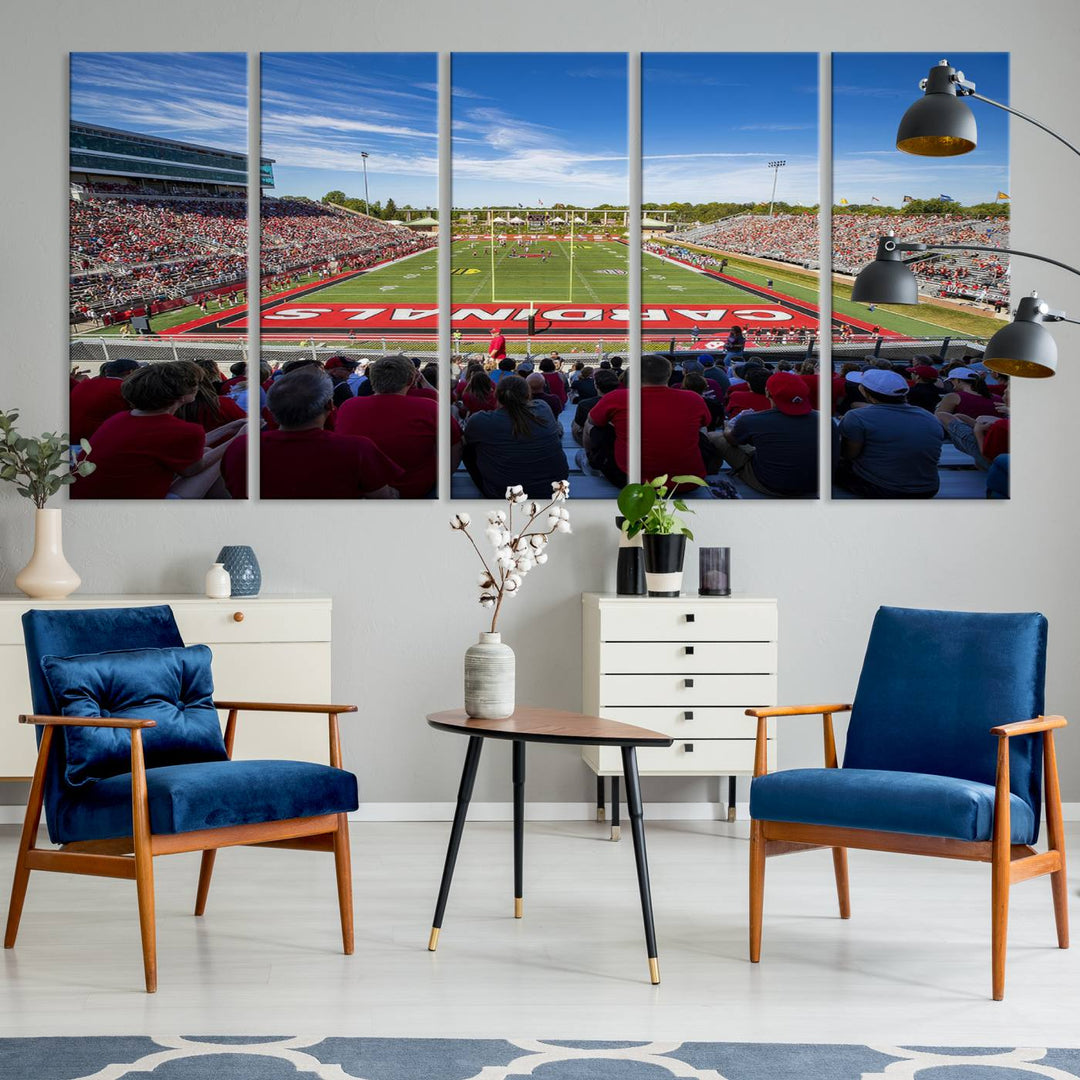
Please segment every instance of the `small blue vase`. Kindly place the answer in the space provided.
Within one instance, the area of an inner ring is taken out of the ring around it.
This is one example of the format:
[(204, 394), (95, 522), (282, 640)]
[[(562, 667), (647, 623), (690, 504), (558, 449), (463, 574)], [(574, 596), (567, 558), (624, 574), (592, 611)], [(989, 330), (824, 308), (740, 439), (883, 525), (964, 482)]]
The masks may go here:
[(258, 596), (262, 582), (260, 567), (253, 549), (246, 545), (223, 546), (218, 555), (216, 561), (223, 564), (230, 577), (232, 596)]

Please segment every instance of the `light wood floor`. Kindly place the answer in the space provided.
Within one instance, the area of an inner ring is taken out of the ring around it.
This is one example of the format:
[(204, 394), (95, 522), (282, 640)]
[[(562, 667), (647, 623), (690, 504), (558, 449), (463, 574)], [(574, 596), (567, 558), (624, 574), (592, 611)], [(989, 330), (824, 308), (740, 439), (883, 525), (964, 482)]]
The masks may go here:
[[(199, 857), (177, 856), (156, 860), (160, 990), (144, 995), (133, 884), (52, 874), (33, 874), (18, 946), (2, 955), (0, 1035), (93, 1034), (300, 1034), (786, 1041), (962, 1045), (1080, 1046), (1080, 949), (1056, 950), (1049, 885), (1039, 880), (1013, 887), (1006, 1002), (989, 1000), (990, 868), (957, 862), (851, 852), (852, 920), (837, 918), (830, 855), (818, 851), (769, 861), (762, 964), (746, 962), (747, 845), (741, 824), (656, 822), (647, 829), (663, 984), (649, 986), (631, 843), (609, 843), (604, 825), (582, 823), (529, 823), (526, 832), (525, 919), (513, 920), (511, 826), (480, 822), (467, 827), (438, 953), (426, 952), (428, 933), (449, 827), (446, 823), (353, 824), (358, 949), (353, 957), (341, 956), (331, 858), (312, 853), (235, 849), (220, 853), (206, 917), (191, 916)], [(0, 872), (5, 899), (17, 829), (0, 830)], [(1072, 865), (1080, 875), (1080, 828), (1070, 831)], [(1073, 884), (1074, 938), (1080, 934)]]

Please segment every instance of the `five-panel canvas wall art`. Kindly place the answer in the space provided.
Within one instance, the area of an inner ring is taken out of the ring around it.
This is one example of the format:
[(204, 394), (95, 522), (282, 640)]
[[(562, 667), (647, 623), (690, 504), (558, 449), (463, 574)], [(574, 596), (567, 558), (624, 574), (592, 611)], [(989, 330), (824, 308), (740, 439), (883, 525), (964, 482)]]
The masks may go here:
[[(259, 192), (249, 191), (249, 58), (243, 54), (87, 53), (71, 55), (70, 192), (70, 435), (99, 467), (71, 490), (83, 499), (412, 499), (500, 497), (514, 483), (540, 497), (568, 478), (573, 498), (613, 499), (628, 479), (684, 474), (705, 480), (695, 499), (985, 499), (1009, 457), (1009, 385), (981, 363), (985, 342), (1009, 317), (1009, 198), (1007, 118), (980, 112), (978, 145), (957, 157), (898, 148), (898, 124), (942, 56), (928, 53), (833, 54), (824, 82), (817, 53), (538, 53), (454, 53), (442, 78), (436, 53), (264, 53), (258, 58)], [(913, 280), (907, 304), (869, 294), (854, 278), (901, 243), (919, 246), (893, 269)], [(1008, 100), (1008, 54), (949, 55), (997, 100)], [(821, 206), (821, 96), (831, 104), (831, 198)], [(450, 239), (448, 295), (440, 295), (439, 233)], [(828, 489), (819, 491), (819, 445), (829, 448)], [(450, 478), (439, 476), (440, 439), (449, 439)], [(440, 137), (440, 84), (449, 101), (449, 132)], [(831, 309), (820, 311), (823, 267), (831, 284)], [(249, 440), (258, 438), (257, 470), (250, 481)]]

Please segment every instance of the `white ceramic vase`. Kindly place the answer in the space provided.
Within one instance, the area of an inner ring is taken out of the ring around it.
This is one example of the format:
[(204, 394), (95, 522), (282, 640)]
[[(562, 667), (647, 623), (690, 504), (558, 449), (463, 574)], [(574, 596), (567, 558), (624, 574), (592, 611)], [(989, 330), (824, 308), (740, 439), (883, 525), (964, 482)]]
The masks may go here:
[(230, 597), (232, 588), (230, 575), (222, 562), (215, 562), (205, 574), (205, 595), (209, 598), (217, 599)]
[(515, 709), (515, 656), (513, 650), (502, 642), (500, 633), (481, 632), (477, 643), (466, 649), (464, 664), (464, 697), (466, 714), (471, 718), (498, 719), (509, 717)]
[(35, 510), (35, 544), (32, 558), (15, 579), (16, 587), (29, 596), (36, 599), (62, 599), (74, 592), (81, 585), (81, 579), (64, 557), (62, 546), (62, 510), (48, 508)]

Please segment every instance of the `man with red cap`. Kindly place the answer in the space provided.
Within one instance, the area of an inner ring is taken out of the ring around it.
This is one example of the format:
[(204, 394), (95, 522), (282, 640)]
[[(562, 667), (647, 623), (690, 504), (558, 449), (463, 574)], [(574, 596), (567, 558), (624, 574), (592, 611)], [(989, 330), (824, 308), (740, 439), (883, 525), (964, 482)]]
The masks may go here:
[(734, 476), (762, 494), (778, 497), (795, 497), (818, 494), (818, 413), (812, 409), (807, 385), (802, 377), (791, 373), (776, 373), (767, 378), (765, 392), (772, 406), (766, 411), (746, 410), (731, 418), (722, 432), (709, 433), (709, 437), (730, 467)]
[(500, 328), (492, 328), (490, 332), (491, 336), (488, 353), (490, 360), (497, 365), (498, 363), (506, 358), (506, 340)]

